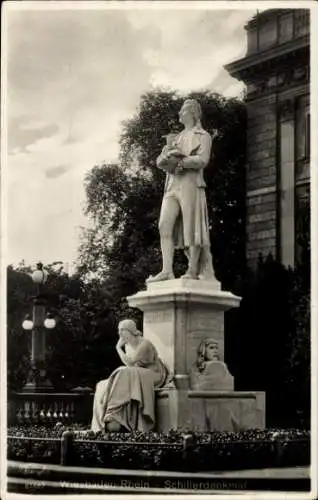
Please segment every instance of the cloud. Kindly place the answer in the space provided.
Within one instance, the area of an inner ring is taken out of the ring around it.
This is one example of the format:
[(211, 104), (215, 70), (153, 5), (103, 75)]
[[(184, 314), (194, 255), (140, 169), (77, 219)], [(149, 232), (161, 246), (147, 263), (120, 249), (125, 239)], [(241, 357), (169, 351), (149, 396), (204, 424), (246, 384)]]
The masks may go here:
[(69, 165), (59, 165), (61, 166), (52, 167), (45, 170), (45, 174), (47, 178), (52, 179), (59, 177), (67, 172), (70, 167)]
[(28, 146), (30, 146), (40, 139), (45, 139), (53, 137), (57, 133), (59, 129), (56, 124), (52, 124), (40, 126), (33, 128), (29, 122), (24, 123), (16, 118), (12, 118), (8, 124), (8, 145), (9, 153), (14, 150), (16, 154), (16, 152), (20, 150), (23, 151), (28, 152)]
[(90, 10), (88, 5), (87, 10), (21, 10), (15, 9), (7, 12), (8, 27), (7, 102), (9, 153), (7, 161), (8, 199), (8, 258), (12, 261), (27, 260), (71, 260), (75, 258), (78, 244), (78, 226), (85, 224), (82, 208), (85, 197), (83, 179), (88, 170), (98, 163), (116, 160), (119, 152), (120, 123), (135, 113), (141, 94), (156, 86), (166, 86), (185, 92), (202, 88), (210, 88), (226, 95), (237, 95), (242, 85), (231, 78), (223, 68), (224, 64), (244, 55), (245, 47), (244, 24), (255, 12), (244, 10), (160, 10), (145, 9), (117, 10)]
[(153, 67), (152, 80), (154, 85), (172, 86), (186, 92), (194, 89), (213, 88), (214, 80), (218, 78), (221, 72), (223, 83), (219, 88), (220, 92), (228, 86), (233, 85), (234, 81), (223, 69), (224, 64), (244, 54), (246, 47), (243, 29), (243, 25), (252, 15), (251, 11), (210, 11), (198, 11), (195, 17), (191, 11), (180, 13), (168, 21), (168, 27), (165, 23), (161, 25), (162, 33), (161, 45), (155, 50), (147, 50), (146, 55), (149, 64)]

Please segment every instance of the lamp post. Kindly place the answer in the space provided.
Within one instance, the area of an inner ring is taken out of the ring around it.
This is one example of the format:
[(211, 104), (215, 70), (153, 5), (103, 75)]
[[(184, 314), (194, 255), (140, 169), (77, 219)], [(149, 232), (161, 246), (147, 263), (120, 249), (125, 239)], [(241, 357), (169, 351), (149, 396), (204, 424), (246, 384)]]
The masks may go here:
[(32, 332), (31, 343), (31, 368), (28, 375), (28, 380), (22, 392), (45, 392), (53, 390), (53, 384), (47, 379), (46, 372), (46, 329), (54, 329), (57, 323), (50, 313), (46, 315), (45, 300), (43, 293), (43, 285), (46, 283), (48, 275), (47, 271), (43, 269), (42, 263), (38, 263), (37, 268), (32, 275), (32, 279), (37, 287), (37, 293), (33, 300), (33, 313), (31, 318), (30, 314), (26, 316), (22, 324), (23, 329)]

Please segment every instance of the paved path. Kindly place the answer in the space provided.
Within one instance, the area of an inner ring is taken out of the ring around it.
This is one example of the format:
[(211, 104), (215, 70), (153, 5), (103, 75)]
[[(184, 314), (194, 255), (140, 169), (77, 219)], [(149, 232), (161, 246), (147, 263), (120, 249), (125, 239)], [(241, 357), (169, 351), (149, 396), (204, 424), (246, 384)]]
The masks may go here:
[(139, 475), (145, 477), (154, 477), (197, 478), (223, 478), (227, 477), (234, 478), (275, 478), (279, 479), (298, 478), (310, 478), (310, 466), (302, 466), (275, 468), (257, 469), (251, 469), (209, 472), (189, 472), (140, 470), (126, 469), (118, 469), (91, 467), (61, 466), (60, 465), (36, 463), (8, 461), (8, 464), (15, 464), (19, 463), (19, 468), (30, 470), (30, 469), (37, 470), (49, 469), (53, 471), (61, 471), (73, 473), (82, 473), (86, 475), (96, 475), (131, 476)]
[(250, 478), (275, 478), (279, 479), (298, 478), (310, 478), (310, 467), (305, 467), (294, 467), (276, 468), (258, 469), (235, 471), (229, 471), (214, 473), (210, 474), (219, 477), (227, 477)]
[[(16, 493), (53, 494), (79, 494), (132, 493), (144, 494), (148, 496), (152, 494), (223, 494), (236, 494), (243, 491), (268, 491), (267, 480), (282, 481), (282, 485), (277, 487), (277, 491), (285, 491), (285, 481), (307, 482), (310, 477), (310, 467), (299, 467), (256, 469), (251, 470), (186, 473), (166, 471), (132, 470), (64, 466), (48, 464), (13, 462), (8, 461), (9, 467), (18, 467), (20, 477), (16, 477), (12, 469), (8, 479), (8, 491)], [(304, 489), (296, 487), (300, 498), (302, 492), (309, 491), (310, 486), (308, 482)], [(24, 469), (28, 472), (27, 477), (20, 476)], [(257, 485), (257, 481), (262, 481), (264, 485)], [(286, 488), (291, 492), (294, 488)]]

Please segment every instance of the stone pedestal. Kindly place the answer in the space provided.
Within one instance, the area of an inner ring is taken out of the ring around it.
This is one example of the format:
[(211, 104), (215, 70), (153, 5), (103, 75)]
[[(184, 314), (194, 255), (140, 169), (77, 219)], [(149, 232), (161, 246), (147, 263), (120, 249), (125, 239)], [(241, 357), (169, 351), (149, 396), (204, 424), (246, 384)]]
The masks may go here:
[(148, 284), (147, 289), (127, 298), (130, 307), (137, 308), (144, 312), (143, 325), (144, 336), (155, 345), (161, 358), (170, 370), (172, 381), (167, 388), (157, 391), (157, 429), (164, 432), (172, 428), (211, 430), (234, 430), (235, 425), (244, 428), (256, 427), (264, 428), (264, 393), (235, 393), (231, 384), (230, 390), (224, 390), (224, 386), (215, 384), (212, 391), (208, 390), (209, 384), (203, 384), (204, 390), (199, 391), (193, 385), (191, 374), (196, 362), (198, 345), (206, 338), (213, 338), (218, 342), (220, 361), (224, 361), (224, 311), (234, 307), (238, 307), (241, 299), (229, 292), (222, 291), (218, 281), (178, 279)]

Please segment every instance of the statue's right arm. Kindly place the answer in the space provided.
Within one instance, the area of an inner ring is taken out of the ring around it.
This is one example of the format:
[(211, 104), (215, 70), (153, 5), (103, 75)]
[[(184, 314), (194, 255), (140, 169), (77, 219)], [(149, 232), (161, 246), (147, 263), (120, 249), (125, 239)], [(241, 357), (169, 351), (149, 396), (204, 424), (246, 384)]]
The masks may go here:
[(164, 146), (159, 156), (157, 157), (156, 164), (158, 168), (161, 168), (162, 163), (166, 161), (167, 157), (166, 158), (166, 154), (168, 150), (167, 146)]
[(133, 364), (130, 359), (126, 354), (121, 347), (116, 346), (116, 349), (119, 356), (123, 364), (127, 366), (131, 366)]

